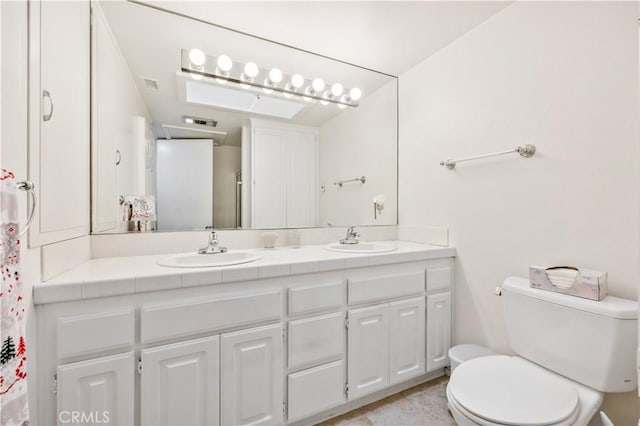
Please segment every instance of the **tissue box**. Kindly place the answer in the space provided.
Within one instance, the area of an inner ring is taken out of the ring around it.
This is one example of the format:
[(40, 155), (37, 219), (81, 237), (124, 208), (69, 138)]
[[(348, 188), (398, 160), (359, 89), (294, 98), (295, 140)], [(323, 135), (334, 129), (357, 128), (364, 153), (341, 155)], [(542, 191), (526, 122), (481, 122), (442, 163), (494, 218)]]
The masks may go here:
[(558, 269), (537, 266), (530, 266), (529, 270), (530, 280), (530, 286), (534, 288), (556, 292), (579, 297), (595, 300), (602, 300), (607, 294), (607, 273), (598, 271), (583, 269), (578, 269), (574, 279), (562, 278), (554, 284), (548, 274), (548, 271), (554, 275), (554, 271), (558, 271)]

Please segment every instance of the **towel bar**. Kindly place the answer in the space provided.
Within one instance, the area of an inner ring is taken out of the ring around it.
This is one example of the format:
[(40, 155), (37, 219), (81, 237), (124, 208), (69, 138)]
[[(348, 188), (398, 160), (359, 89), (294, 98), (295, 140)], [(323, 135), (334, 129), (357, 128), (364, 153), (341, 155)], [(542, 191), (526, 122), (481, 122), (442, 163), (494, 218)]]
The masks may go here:
[(527, 144), (522, 146), (517, 146), (516, 148), (504, 151), (497, 152), (473, 156), (460, 159), (450, 159), (440, 162), (440, 165), (447, 167), (450, 170), (455, 169), (456, 163), (466, 161), (490, 157), (508, 154), (513, 153), (517, 153), (524, 158), (527, 158), (533, 156), (536, 150), (535, 145)]
[(28, 192), (31, 197), (31, 207), (26, 225), (18, 235), (21, 236), (25, 234), (30, 227), (34, 218), (35, 214), (36, 204), (36, 195), (34, 189), (35, 185), (29, 181), (20, 181), (22, 182), (17, 182), (16, 186), (20, 190)]

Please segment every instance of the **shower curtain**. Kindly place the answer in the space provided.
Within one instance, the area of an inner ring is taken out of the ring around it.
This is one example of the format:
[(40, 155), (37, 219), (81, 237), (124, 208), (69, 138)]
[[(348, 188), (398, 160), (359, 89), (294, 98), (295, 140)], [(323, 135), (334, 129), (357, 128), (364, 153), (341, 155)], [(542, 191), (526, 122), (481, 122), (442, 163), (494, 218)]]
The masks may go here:
[(27, 383), (26, 360), (27, 360), (25, 334), (25, 308), (20, 271), (20, 247), (16, 185), (15, 177), (12, 172), (2, 169), (0, 175), (0, 265), (1, 271), (0, 294), (0, 425), (23, 425), (28, 423)]

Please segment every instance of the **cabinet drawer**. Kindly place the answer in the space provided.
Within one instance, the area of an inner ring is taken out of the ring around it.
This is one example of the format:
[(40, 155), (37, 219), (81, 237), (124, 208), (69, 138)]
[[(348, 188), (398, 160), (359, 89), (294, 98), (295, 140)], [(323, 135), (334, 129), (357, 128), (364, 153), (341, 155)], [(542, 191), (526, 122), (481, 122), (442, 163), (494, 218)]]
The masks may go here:
[(288, 387), (289, 391), (288, 406), (288, 421), (292, 422), (333, 407), (345, 402), (345, 394), (344, 365), (342, 360), (312, 368), (288, 375)]
[(288, 359), (288, 366), (292, 369), (328, 361), (334, 359), (342, 357), (344, 353), (345, 335), (345, 314), (341, 312), (337, 313), (310, 318), (298, 320), (289, 322), (288, 328), (289, 332)]
[(423, 293), (425, 290), (425, 275), (424, 271), (416, 271), (412, 272), (386, 275), (372, 278), (352, 279), (348, 279), (348, 286), (349, 304), (355, 304), (381, 300)]
[(135, 326), (134, 321), (134, 312), (131, 308), (126, 310), (98, 312), (79, 315), (65, 316), (58, 319), (57, 324), (57, 353), (59, 360), (74, 356), (83, 355), (104, 351), (132, 347), (134, 343)]
[(342, 281), (338, 281), (329, 283), (303, 287), (289, 288), (289, 311), (290, 315), (295, 315), (313, 312), (326, 311), (341, 308), (344, 302), (344, 286)]
[(141, 317), (141, 340), (143, 344), (195, 334), (220, 330), (225, 328), (241, 326), (258, 322), (280, 319), (282, 312), (281, 291), (273, 291), (268, 293), (248, 295), (239, 295), (186, 303), (175, 303), (171, 305), (153, 306), (146, 306), (142, 308)]
[(429, 268), (427, 269), (426, 278), (426, 285), (427, 291), (431, 291), (449, 289), (451, 284), (451, 266), (446, 266), (445, 267)]

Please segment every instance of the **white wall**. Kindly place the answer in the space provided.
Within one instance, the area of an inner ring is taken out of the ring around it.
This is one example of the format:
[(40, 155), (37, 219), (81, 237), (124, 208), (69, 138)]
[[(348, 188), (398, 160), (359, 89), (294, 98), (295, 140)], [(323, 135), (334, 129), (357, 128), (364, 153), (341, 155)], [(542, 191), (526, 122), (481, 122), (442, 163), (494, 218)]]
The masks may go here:
[[(319, 159), (320, 169), (320, 182), (325, 185), (325, 192), (320, 192), (320, 225), (388, 225), (397, 223), (397, 99), (397, 83), (395, 79), (362, 99), (360, 107), (346, 110), (320, 127)], [(375, 220), (372, 199), (379, 194), (384, 195), (386, 203), (383, 213)], [(341, 188), (332, 183), (338, 180), (351, 179), (365, 175), (367, 179), (365, 184), (355, 183), (346, 184)]]
[[(501, 298), (494, 296), (494, 289), (509, 275), (526, 276), (529, 264), (564, 265), (568, 263), (609, 272), (610, 294), (636, 299), (640, 280), (638, 268), (639, 169), (638, 144), (638, 3), (554, 2), (516, 2), (423, 62), (400, 76), (400, 224), (408, 226), (432, 225), (450, 228), (450, 243), (458, 249), (455, 309), (455, 342), (478, 342), (500, 351), (508, 351), (502, 316)], [(532, 159), (522, 159), (516, 155), (461, 164), (453, 172), (437, 164), (441, 160), (507, 149), (525, 143), (535, 144), (538, 151)], [(605, 399), (605, 407), (616, 424), (636, 424), (638, 413), (637, 396), (632, 393)]]
[(236, 183), (235, 172), (241, 169), (241, 151), (240, 147), (234, 146), (214, 146), (213, 165), (213, 208), (214, 228), (236, 228)]

